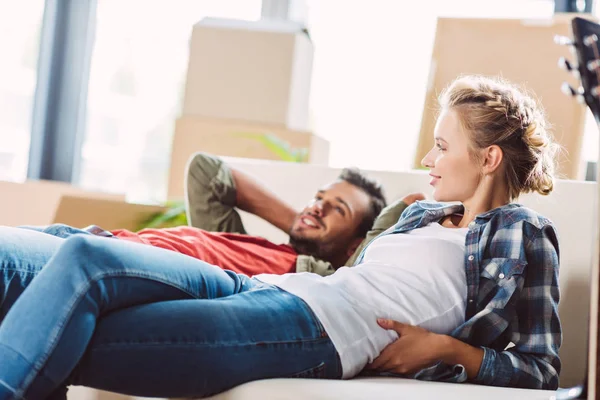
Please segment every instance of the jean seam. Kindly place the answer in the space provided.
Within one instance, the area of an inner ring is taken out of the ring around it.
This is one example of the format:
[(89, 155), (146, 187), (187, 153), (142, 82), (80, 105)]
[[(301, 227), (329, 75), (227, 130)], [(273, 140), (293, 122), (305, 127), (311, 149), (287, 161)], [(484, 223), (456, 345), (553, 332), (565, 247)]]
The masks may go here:
[(18, 399), (24, 400), (26, 399), (17, 392), (17, 391), (4, 381), (5, 380), (0, 379), (0, 385), (5, 387), (6, 388), (10, 391), (11, 391), (14, 396), (18, 397)]
[(275, 285), (271, 285), (273, 286), (281, 291), (285, 292), (299, 300), (302, 305), (306, 311), (314, 326), (320, 338), (329, 337), (322, 324), (312, 309), (306, 301), (300, 297), (293, 294)]
[(336, 369), (336, 375), (339, 379), (343, 377), (343, 368), (340, 356), (337, 350), (333, 344), (332, 342), (332, 351), (334, 352)]
[[(10, 385), (6, 382), (4, 380), (0, 379), (0, 384), (5, 387), (12, 392), (13, 395), (18, 397), (20, 399), (24, 399), (23, 395), (24, 391), (20, 390), (19, 388), (15, 388)], [(15, 354), (23, 361), (29, 366), (33, 366), (33, 364), (25, 357), (18, 351), (10, 347), (3, 344), (0, 344), (0, 346), (4, 348), (9, 350)]]
[(21, 267), (10, 267), (0, 266), (0, 268), (4, 271), (12, 271), (28, 273), (35, 274), (39, 273), (42, 270), (38, 269), (36, 270), (28, 269)]
[(106, 278), (121, 277), (145, 278), (159, 282), (180, 290), (194, 298), (199, 298), (190, 292), (188, 288), (184, 289), (181, 288), (171, 282), (165, 282), (164, 279), (159, 279), (148, 274), (141, 274), (134, 271), (120, 271), (118, 272), (102, 272), (85, 281), (79, 290), (75, 291), (75, 295), (67, 313), (65, 318), (63, 318), (60, 324), (51, 332), (50, 336), (52, 340), (39, 361), (32, 365), (29, 375), (27, 375), (18, 391), (24, 393), (26, 387), (28, 387), (35, 378), (37, 373), (41, 371), (44, 366), (47, 362), (52, 352), (57, 346), (59, 336), (63, 333), (66, 323), (73, 314), (74, 309), (78, 305), (84, 294), (88, 291), (92, 284)]
[(226, 343), (214, 343), (192, 342), (157, 341), (147, 342), (126, 342), (122, 343), (114, 342), (95, 345), (91, 351), (101, 351), (110, 348), (133, 346), (149, 346), (174, 345), (182, 347), (204, 347), (208, 348), (213, 347), (233, 347), (238, 346), (242, 347), (264, 345), (268, 346), (271, 345), (280, 345), (316, 343), (323, 341), (330, 341), (329, 338), (318, 337), (318, 338), (297, 339), (293, 339), (277, 341), (260, 341), (240, 343), (240, 342), (228, 344)]
[(299, 298), (301, 300), (313, 323), (314, 328), (315, 327), (320, 338), (328, 337), (328, 335), (323, 326), (321, 322), (316, 315), (312, 309), (303, 299)]
[(301, 378), (310, 379), (322, 379), (326, 374), (327, 363), (325, 361), (321, 361), (315, 366), (308, 368), (296, 373), (290, 374), (285, 378), (296, 379), (303, 379)]

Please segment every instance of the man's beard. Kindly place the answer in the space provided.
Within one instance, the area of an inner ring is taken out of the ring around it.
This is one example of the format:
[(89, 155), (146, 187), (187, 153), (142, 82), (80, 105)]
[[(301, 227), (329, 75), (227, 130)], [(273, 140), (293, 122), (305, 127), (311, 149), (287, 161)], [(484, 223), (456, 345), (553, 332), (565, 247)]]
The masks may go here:
[(289, 245), (299, 254), (312, 256), (319, 259), (326, 260), (326, 262), (331, 255), (331, 246), (323, 243), (317, 239), (305, 238), (296, 236), (290, 234)]

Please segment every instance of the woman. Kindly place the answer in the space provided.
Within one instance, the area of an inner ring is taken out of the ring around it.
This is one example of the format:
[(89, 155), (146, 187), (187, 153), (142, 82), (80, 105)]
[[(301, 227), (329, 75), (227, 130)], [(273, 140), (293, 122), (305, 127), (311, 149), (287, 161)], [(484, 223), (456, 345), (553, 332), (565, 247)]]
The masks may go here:
[(453, 82), (440, 98), (441, 112), (434, 133), (435, 145), (422, 161), (429, 168), (436, 202), (416, 202), (405, 211), (396, 225), (373, 241), (361, 254), (359, 266), (341, 269), (327, 278), (312, 274), (264, 275), (248, 278), (175, 253), (102, 238), (80, 236), (70, 237), (10, 309), (0, 329), (0, 399), (61, 397), (66, 384), (82, 384), (130, 394), (167, 397), (206, 396), (254, 379), (281, 377), (351, 378), (364, 369), (397, 373), (424, 379), (477, 382), (491, 385), (554, 389), (559, 385), (561, 328), (558, 316), (558, 244), (553, 223), (533, 211), (510, 202), (523, 192), (550, 193), (553, 187), (553, 155), (555, 147), (545, 129), (544, 118), (534, 101), (507, 83), (480, 77), (464, 77)]

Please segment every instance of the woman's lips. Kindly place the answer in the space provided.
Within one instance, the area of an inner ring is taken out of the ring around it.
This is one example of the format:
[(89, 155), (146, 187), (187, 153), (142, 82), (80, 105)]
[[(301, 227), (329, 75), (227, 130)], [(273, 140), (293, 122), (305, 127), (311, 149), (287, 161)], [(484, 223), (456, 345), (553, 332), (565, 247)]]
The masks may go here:
[(441, 177), (436, 175), (430, 174), (429, 175), (431, 176), (431, 180), (430, 180), (429, 184), (433, 186), (441, 179)]

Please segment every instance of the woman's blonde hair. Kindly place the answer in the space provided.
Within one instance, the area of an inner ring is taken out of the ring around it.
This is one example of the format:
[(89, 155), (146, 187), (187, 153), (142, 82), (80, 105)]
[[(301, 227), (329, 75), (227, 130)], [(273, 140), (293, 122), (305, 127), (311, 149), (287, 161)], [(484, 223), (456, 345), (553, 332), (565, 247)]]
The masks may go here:
[(442, 109), (455, 110), (463, 127), (469, 136), (471, 144), (471, 154), (477, 159), (478, 150), (494, 145), (499, 146), (503, 152), (503, 166), (507, 180), (510, 199), (514, 201), (520, 194), (534, 191), (547, 196), (554, 188), (555, 156), (559, 146), (553, 142), (547, 128), (547, 123), (542, 109), (533, 98), (512, 84), (500, 78), (491, 78), (480, 76), (465, 76), (457, 79), (446, 88), (439, 97), (439, 103)]

